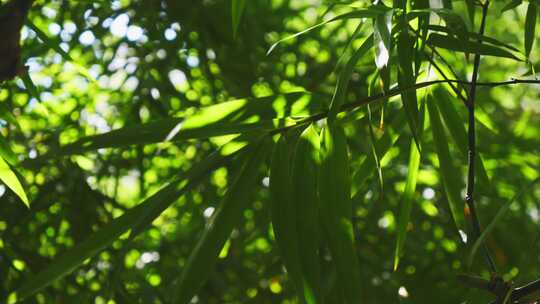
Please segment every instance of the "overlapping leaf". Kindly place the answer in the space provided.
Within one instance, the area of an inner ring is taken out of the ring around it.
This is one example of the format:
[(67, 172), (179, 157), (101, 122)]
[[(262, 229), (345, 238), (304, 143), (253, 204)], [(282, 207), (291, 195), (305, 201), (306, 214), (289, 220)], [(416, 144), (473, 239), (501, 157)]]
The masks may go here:
[(174, 302), (183, 304), (189, 302), (208, 277), (213, 269), (218, 257), (219, 253), (233, 229), (240, 221), (244, 210), (249, 207), (251, 195), (257, 182), (257, 175), (262, 164), (265, 159), (268, 148), (267, 140), (262, 140), (249, 147), (238, 161), (244, 162), (235, 179), (234, 182), (220, 203), (187, 261), (177, 282), (174, 288)]
[(321, 164), (319, 176), (319, 192), (321, 203), (321, 219), (326, 233), (326, 237), (337, 273), (337, 282), (343, 291), (347, 303), (361, 303), (362, 299), (358, 286), (362, 285), (359, 265), (354, 244), (355, 240), (352, 222), (352, 208), (350, 196), (351, 186), (349, 170), (349, 163), (346, 138), (344, 131), (341, 126), (330, 123), (323, 130), (321, 141)]

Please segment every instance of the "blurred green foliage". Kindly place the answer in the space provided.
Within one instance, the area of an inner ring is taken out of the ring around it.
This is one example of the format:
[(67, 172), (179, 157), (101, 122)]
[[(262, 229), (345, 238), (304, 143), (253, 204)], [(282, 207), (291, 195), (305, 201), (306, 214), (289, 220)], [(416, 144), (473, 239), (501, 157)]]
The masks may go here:
[[(361, 275), (358, 291), (365, 303), (488, 303), (490, 295), (460, 285), (455, 274), (470, 271), (488, 277), (488, 271), (479, 254), (470, 270), (465, 268), (472, 242), (462, 243), (448, 201), (463, 199), (467, 173), (466, 107), (447, 83), (409, 91), (337, 114), (338, 107), (415, 83), (444, 78), (470, 80), (475, 51), (482, 55), (479, 82), (534, 78), (540, 54), (529, 8), (539, 3), (523, 1), (503, 12), (507, 1), (494, 1), (489, 8), (485, 35), (496, 40), (480, 47), (470, 32), (477, 32), (481, 11), (478, 5), (473, 16), (469, 1), (382, 1), (357, 17), (337, 18), (267, 50), (276, 42), (344, 13), (368, 9), (371, 1), (291, 0), (228, 1), (224, 0), (35, 1), (21, 34), (23, 63), (29, 68), (27, 76), (0, 84), (0, 156), (22, 185), (31, 204), (28, 209), (9, 185), (0, 185), (0, 303), (17, 302), (15, 291), (28, 291), (25, 303), (170, 303), (196, 245), (212, 227), (212, 215), (239, 196), (244, 201), (236, 222), (225, 225), (233, 232), (224, 243), (214, 267), (200, 275), (206, 278), (191, 303), (296, 303), (296, 290), (284, 267), (271, 224), (269, 184), (270, 153), (253, 168), (246, 169), (244, 146), (269, 133), (275, 134), (331, 107), (345, 130), (349, 152), (355, 246)], [(479, 85), (476, 99), (477, 149), (484, 163), (478, 166), (477, 210), (485, 227), (505, 204), (540, 174), (540, 108), (538, 83), (493, 87)], [(519, 196), (485, 240), (503, 277), (521, 283), (540, 278), (539, 256), (540, 186), (532, 186)], [(336, 280), (328, 248), (321, 246), (322, 286), (331, 300)], [(430, 32), (448, 33), (450, 41), (411, 35), (427, 30), (427, 23), (436, 26)], [(407, 232), (407, 237), (401, 246), (399, 268), (394, 272), (396, 237)], [(417, 153), (421, 147), (416, 176), (409, 176), (410, 153)], [(400, 224), (401, 215), (403, 202), (410, 202), (410, 220)], [(237, 184), (242, 172), (250, 171), (249, 188)], [(406, 2), (406, 9), (420, 9), (409, 21), (399, 8)], [(35, 281), (41, 271), (70, 264), (41, 277), (42, 283)], [(401, 98), (418, 102), (418, 107), (404, 108)], [(429, 116), (441, 114), (432, 133)], [(69, 251), (81, 243), (95, 251)], [(468, 85), (454, 84), (460, 94), (467, 94)], [(405, 184), (409, 177), (417, 180), (412, 192)], [(436, 13), (424, 9), (443, 6), (447, 9)], [(438, 104), (428, 115), (426, 103)], [(374, 48), (367, 43), (375, 29)], [(433, 134), (445, 137), (436, 142)]]

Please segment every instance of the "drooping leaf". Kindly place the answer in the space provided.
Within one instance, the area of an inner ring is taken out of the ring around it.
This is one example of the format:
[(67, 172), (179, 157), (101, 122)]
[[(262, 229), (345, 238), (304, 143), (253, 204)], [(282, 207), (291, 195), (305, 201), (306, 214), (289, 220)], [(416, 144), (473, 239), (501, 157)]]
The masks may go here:
[(410, 154), (409, 158), (408, 171), (405, 188), (400, 205), (400, 210), (397, 228), (397, 236), (396, 247), (394, 255), (394, 272), (398, 267), (400, 258), (402, 255), (406, 237), (407, 229), (409, 225), (409, 221), (415, 194), (420, 162), (420, 153), (413, 139), (410, 146)]
[(340, 20), (354, 19), (373, 18), (381, 14), (384, 14), (388, 9), (383, 9), (377, 6), (373, 6), (366, 9), (359, 9), (341, 14), (320, 23), (310, 27), (302, 31), (286, 37), (276, 42), (271, 46), (267, 52), (268, 55), (274, 50), (277, 45), (283, 42), (297, 37), (329, 23), (334, 22)]
[(514, 59), (516, 60), (523, 61), (523, 59), (519, 54), (510, 52), (510, 51), (488, 44), (471, 41), (462, 41), (456, 38), (447, 35), (443, 35), (435, 33), (432, 33), (428, 39), (428, 44), (433, 45), (431, 46), (447, 49), (453, 51), (478, 54), (486, 56), (491, 56)]
[(501, 12), (504, 12), (512, 9), (522, 4), (523, 1), (521, 0), (510, 0), (501, 10)]
[(352, 222), (352, 208), (350, 196), (351, 186), (349, 170), (349, 163), (346, 138), (342, 127), (330, 122), (323, 130), (321, 141), (321, 162), (318, 185), (321, 204), (321, 220), (326, 233), (326, 238), (337, 273), (337, 281), (344, 293), (347, 303), (361, 303), (362, 299), (358, 286), (362, 285), (359, 265), (354, 244), (355, 240)]
[(319, 163), (319, 155), (320, 141), (319, 136), (312, 124), (300, 135), (294, 154), (292, 170), (292, 179), (293, 199), (296, 206), (296, 224), (298, 240), (300, 263), (302, 268), (303, 284), (303, 293), (307, 304), (322, 303), (320, 263), (319, 251), (320, 243), (320, 232), (319, 211), (320, 205), (317, 190), (317, 179)]
[[(441, 87), (438, 86), (431, 91), (433, 96), (432, 100), (437, 103), (438, 108), (442, 114), (442, 118), (457, 148), (461, 151), (463, 159), (466, 159), (468, 155), (468, 144), (467, 133), (465, 127), (465, 121), (461, 119), (456, 108), (455, 101), (451, 99), (448, 93)], [(477, 154), (477, 176), (480, 187), (486, 191), (492, 189), (490, 180), (488, 176), (481, 156)]]
[(271, 200), (270, 205), (270, 210), (272, 226), (280, 254), (288, 274), (296, 289), (302, 303), (306, 302), (303, 295), (304, 285), (304, 281), (301, 262), (299, 240), (297, 228), (297, 212), (299, 212), (296, 202), (293, 197), (293, 190), (291, 174), (291, 164), (294, 145), (297, 138), (291, 134), (282, 134), (274, 148), (272, 158), (270, 170), (270, 183), (269, 187)]
[[(400, 87), (405, 88), (411, 87), (415, 84), (416, 80), (413, 67), (414, 59), (413, 51), (414, 49), (414, 42), (407, 29), (404, 29), (399, 33), (397, 46), (399, 66), (398, 75), (398, 83)], [(401, 95), (403, 105), (406, 115), (408, 124), (418, 149), (421, 150), (419, 137), (418, 118), (419, 114), (416, 90), (405, 90)]]
[[(405, 114), (401, 112), (391, 121), (390, 126), (385, 129), (385, 133), (383, 135), (378, 141), (373, 143), (375, 151), (376, 151), (379, 159), (383, 158), (391, 147), (396, 143), (401, 133), (394, 131), (400, 129), (405, 122)], [(363, 162), (359, 165), (358, 169), (354, 173), (352, 178), (353, 184), (357, 187), (362, 186), (365, 182), (371, 175), (375, 173), (377, 169), (377, 165), (373, 157), (366, 157)], [(354, 197), (362, 193), (353, 193), (353, 197)]]
[(236, 37), (238, 30), (239, 25), (245, 9), (246, 1), (247, 0), (233, 0), (231, 1), (232, 9), (232, 19), (233, 37)]
[(66, 275), (84, 263), (85, 260), (94, 256), (104, 249), (109, 246), (123, 234), (130, 232), (130, 238), (135, 237), (144, 229), (169, 206), (184, 194), (198, 185), (207, 174), (221, 165), (246, 145), (238, 145), (238, 140), (231, 140), (230, 144), (236, 147), (228, 150), (227, 144), (223, 145), (222, 149), (214, 153), (182, 174), (139, 204), (111, 222), (65, 253), (53, 263), (39, 273), (27, 280), (25, 284), (16, 291), (17, 297), (23, 299), (28, 297)]
[[(469, 32), (468, 31), (467, 36), (475, 40), (480, 40), (485, 43), (489, 43), (494, 45), (495, 46), (506, 48), (514, 52), (520, 52), (518, 51), (520, 50), (513, 46), (498, 40), (492, 37), (484, 35), (481, 35), (475, 32)], [(437, 25), (430, 25), (429, 28), (431, 30), (446, 33), (452, 33), (451, 29), (450, 28)]]
[(6, 161), (11, 165), (15, 165), (19, 162), (16, 155), (12, 150), (6, 138), (0, 134), (0, 157), (4, 159)]
[(327, 117), (329, 121), (333, 121), (336, 117), (346, 99), (348, 85), (356, 64), (360, 58), (366, 54), (369, 49), (373, 46), (373, 35), (370, 35), (357, 50), (356, 49), (347, 62), (345, 66), (339, 72), (338, 81), (335, 88), (331, 103), (329, 112)]
[(387, 65), (390, 57), (391, 50), (392, 34), (391, 36), (393, 10), (389, 9), (385, 14), (379, 15), (373, 19), (375, 55), (375, 62), (378, 69), (381, 69)]
[(174, 287), (174, 303), (184, 304), (189, 302), (201, 286), (207, 279), (211, 273), (217, 260), (220, 251), (229, 237), (233, 229), (240, 221), (244, 210), (248, 207), (251, 201), (250, 199), (257, 182), (256, 178), (260, 167), (266, 157), (266, 153), (268, 149), (267, 140), (264, 139), (251, 145), (248, 149), (244, 151), (239, 160), (244, 162), (233, 182), (233, 183), (217, 208), (183, 268), (182, 272), (177, 282)]
[(493, 219), (489, 224), (482, 232), (473, 245), (470, 253), (467, 260), (467, 264), (468, 268), (470, 268), (477, 252), (480, 247), (485, 241), (487, 237), (499, 222), (508, 210), (514, 201), (518, 200), (526, 191), (529, 191), (532, 186), (540, 182), (540, 178), (536, 178), (536, 179), (526, 185), (510, 200), (503, 206), (499, 210)]
[[(239, 99), (202, 108), (192, 114), (185, 117), (163, 119), (144, 124), (125, 127), (101, 134), (88, 136), (54, 150), (36, 159), (27, 161), (31, 163), (37, 163), (48, 158), (81, 153), (102, 148), (122, 147), (137, 144), (146, 144), (179, 140), (210, 137), (249, 132), (262, 132), (289, 125), (295, 122), (289, 118), (279, 119), (270, 119), (276, 117), (283, 117), (286, 113), (291, 116), (304, 115), (311, 112), (309, 108), (318, 109), (322, 99), (301, 91), (287, 94), (249, 99)], [(253, 123), (253, 116), (259, 116), (261, 120)], [(276, 116), (276, 109), (280, 110)]]
[(29, 201), (25, 191), (21, 183), (13, 171), (3, 157), (0, 157), (0, 180), (19, 197), (26, 206), (29, 207)]
[(525, 55), (528, 59), (532, 48), (534, 42), (537, 16), (537, 6), (532, 0), (528, 5), (525, 23), (525, 27), (524, 36), (525, 34), (524, 43)]
[(474, 28), (475, 22), (475, 10), (476, 12), (475, 0), (465, 0), (466, 8), (467, 6), (467, 11), (470, 23), (471, 28)]
[(435, 147), (439, 162), (439, 173), (441, 178), (445, 193), (454, 222), (458, 231), (465, 232), (464, 201), (461, 197), (461, 188), (462, 190), (460, 175), (455, 173), (460, 171), (453, 163), (453, 160), (450, 155), (447, 137), (442, 124), (439, 111), (436, 103), (431, 100), (428, 103), (428, 109)]
[(39, 103), (40, 99), (40, 96), (38, 88), (36, 87), (29, 74), (30, 73), (24, 72), (20, 77), (23, 82), (26, 89), (31, 98), (35, 98)]

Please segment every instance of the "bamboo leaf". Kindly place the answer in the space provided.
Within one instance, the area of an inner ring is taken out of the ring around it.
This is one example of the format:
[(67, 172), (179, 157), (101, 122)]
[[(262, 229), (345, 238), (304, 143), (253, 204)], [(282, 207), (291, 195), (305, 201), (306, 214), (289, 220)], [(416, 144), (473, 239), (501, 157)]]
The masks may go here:
[[(405, 88), (412, 87), (415, 83), (415, 77), (413, 67), (414, 57), (413, 53), (414, 47), (414, 41), (406, 29), (404, 29), (399, 34), (397, 47), (399, 64), (398, 81), (399, 86)], [(407, 122), (412, 134), (418, 149), (421, 150), (420, 146), (418, 122), (418, 116), (419, 116), (416, 90), (406, 90), (401, 95), (402, 100), (407, 119)]]
[[(467, 132), (465, 128), (465, 123), (459, 115), (454, 102), (446, 91), (442, 87), (437, 87), (432, 91), (433, 97), (433, 101), (437, 103), (437, 107), (443, 115), (442, 117), (452, 138), (456, 145), (455, 146), (461, 151), (463, 159), (466, 159), (468, 155), (468, 145)], [(480, 186), (487, 191), (492, 189), (490, 185), (491, 183), (485, 168), (484, 163), (480, 155), (477, 154), (477, 162), (478, 181)]]
[(447, 49), (453, 51), (478, 54), (487, 56), (491, 56), (507, 58), (523, 61), (523, 57), (518, 54), (515, 54), (511, 52), (492, 45), (471, 41), (462, 41), (456, 38), (447, 35), (443, 35), (435, 33), (432, 33), (428, 39), (428, 44), (433, 45), (431, 46)]
[(331, 103), (328, 115), (328, 120), (333, 121), (336, 117), (341, 107), (345, 103), (348, 85), (356, 64), (367, 52), (373, 45), (373, 35), (370, 35), (363, 43), (351, 56), (344, 67), (339, 71), (338, 80)]
[(188, 303), (207, 279), (213, 269), (218, 257), (219, 253), (233, 229), (240, 221), (244, 210), (249, 206), (251, 195), (256, 184), (257, 178), (258, 170), (265, 159), (268, 147), (265, 140), (255, 143), (246, 150), (240, 159), (243, 163), (233, 183), (219, 205), (195, 247), (191, 253), (174, 288), (174, 303)]
[(525, 23), (525, 29), (524, 34), (525, 36), (524, 41), (525, 55), (528, 59), (534, 42), (537, 16), (537, 7), (535, 3), (531, 1), (528, 6), (527, 11)]
[(391, 37), (393, 9), (389, 9), (385, 14), (379, 15), (373, 19), (374, 34), (375, 58), (375, 62), (378, 69), (381, 69), (387, 65), (390, 57), (392, 36)]
[(247, 0), (232, 0), (231, 4), (232, 6), (232, 21), (233, 33), (233, 37), (236, 38), (240, 22), (245, 9), (246, 1)]
[(430, 100), (428, 103), (428, 109), (436, 151), (439, 161), (439, 171), (451, 213), (455, 224), (458, 231), (465, 232), (464, 206), (464, 202), (461, 198), (461, 181), (459, 175), (455, 174), (460, 170), (455, 167), (449, 151), (448, 144), (438, 109), (436, 104)]
[(279, 40), (272, 45), (267, 52), (267, 55), (271, 53), (279, 44), (283, 42), (297, 37), (327, 24), (333, 22), (340, 20), (372, 18), (385, 13), (388, 9), (383, 9), (377, 6), (373, 6), (366, 9), (359, 9), (341, 14), (320, 23), (310, 27), (304, 30)]
[(30, 278), (16, 292), (17, 299), (23, 299), (30, 296), (71, 272), (84, 263), (87, 259), (91, 258), (110, 245), (122, 235), (130, 231), (130, 238), (134, 237), (156, 218), (169, 206), (184, 194), (197, 186), (208, 173), (223, 163), (231, 154), (226, 157), (217, 152), (195, 165), (179, 177), (169, 183), (154, 194), (146, 199), (138, 205), (112, 221), (86, 239), (81, 243), (70, 249), (42, 271)]
[(522, 4), (523, 1), (521, 0), (510, 0), (501, 10), (501, 12), (504, 12), (512, 9)]
[(475, 20), (475, 13), (476, 9), (474, 1), (476, 0), (465, 0), (466, 8), (467, 6), (467, 11), (471, 27), (472, 28), (474, 28)]
[(319, 136), (312, 124), (301, 135), (296, 146), (293, 159), (292, 176), (293, 201), (296, 206), (296, 216), (295, 220), (296, 224), (299, 250), (300, 264), (302, 268), (303, 284), (303, 291), (305, 299), (308, 304), (322, 303), (320, 264), (319, 252), (319, 211), (320, 205), (317, 193), (317, 178), (319, 163), (319, 157), (320, 141)]
[(470, 253), (467, 260), (467, 264), (468, 268), (470, 268), (477, 252), (480, 247), (487, 237), (499, 222), (508, 210), (514, 201), (518, 200), (525, 192), (529, 191), (529, 189), (537, 183), (540, 182), (540, 178), (537, 178), (531, 182), (524, 187), (509, 201), (503, 206), (499, 210), (493, 219), (477, 239), (473, 245)]
[[(467, 36), (472, 39), (476, 40), (480, 40), (485, 43), (489, 43), (494, 45), (495, 46), (506, 48), (511, 51), (514, 52), (520, 52), (518, 51), (520, 50), (513, 46), (506, 43), (500, 41), (492, 37), (484, 35), (481, 35), (475, 32), (467, 32)], [(429, 25), (429, 29), (435, 31), (452, 34), (452, 30), (450, 28), (437, 25)]]
[(12, 150), (8, 142), (1, 133), (0, 135), (0, 157), (4, 159), (6, 161), (11, 165), (15, 165), (19, 162), (16, 155)]
[(321, 218), (326, 234), (326, 238), (337, 272), (337, 280), (344, 292), (346, 303), (361, 303), (362, 299), (359, 287), (361, 283), (358, 260), (356, 255), (354, 231), (352, 223), (352, 207), (350, 197), (351, 186), (349, 170), (349, 163), (346, 138), (344, 131), (341, 126), (330, 123), (323, 129), (321, 141), (321, 163), (319, 177), (319, 192), (321, 204)]
[(409, 222), (415, 192), (420, 164), (420, 157), (421, 155), (413, 139), (410, 146), (410, 152), (408, 170), (406, 184), (402, 199), (397, 228), (397, 240), (394, 258), (394, 271), (398, 269), (400, 257), (403, 255), (403, 250), (406, 238), (407, 229)]
[(19, 197), (22, 201), (28, 208), (30, 207), (28, 198), (24, 189), (21, 183), (13, 171), (3, 157), (0, 157), (0, 180)]
[(304, 303), (303, 291), (304, 282), (299, 249), (297, 225), (297, 206), (296, 202), (293, 198), (293, 188), (291, 184), (291, 166), (292, 154), (295, 140), (294, 136), (289, 134), (283, 134), (279, 139), (274, 148), (271, 164), (270, 173), (270, 186), (269, 184), (271, 202), (270, 211), (274, 233), (279, 250), (281, 256), (288, 273), (297, 291), (301, 298), (301, 302)]
[[(120, 128), (106, 133), (84, 137), (74, 142), (51, 151), (47, 154), (33, 160), (28, 160), (28, 163), (38, 163), (49, 158), (74, 154), (105, 148), (111, 148), (128, 146), (136, 144), (144, 144), (191, 139), (204, 139), (218, 136), (251, 132), (264, 132), (279, 127), (283, 127), (293, 124), (294, 120), (288, 118), (280, 119), (268, 119), (275, 117), (280, 117), (286, 114), (292, 116), (309, 114), (313, 110), (320, 108), (322, 98), (301, 92), (296, 92), (288, 94), (249, 99), (239, 99), (202, 108), (193, 114), (182, 117), (168, 118), (154, 121), (149, 123)], [(254, 116), (260, 117), (260, 121), (252, 122)], [(276, 114), (276, 108), (281, 112)]]

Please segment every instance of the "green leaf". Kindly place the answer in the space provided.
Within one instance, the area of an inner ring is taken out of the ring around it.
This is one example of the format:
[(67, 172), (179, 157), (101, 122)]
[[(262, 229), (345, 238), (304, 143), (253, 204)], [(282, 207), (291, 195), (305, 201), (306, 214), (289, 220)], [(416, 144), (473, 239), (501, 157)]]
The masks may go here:
[(525, 36), (524, 41), (525, 55), (528, 59), (532, 48), (534, 42), (537, 16), (537, 5), (533, 2), (529, 2), (527, 10), (526, 18), (525, 23), (525, 29), (524, 34)]
[[(448, 92), (440, 86), (436, 86), (432, 91), (433, 96), (432, 100), (437, 103), (437, 105), (441, 113), (443, 113), (442, 117), (452, 138), (456, 145), (455, 146), (461, 151), (463, 159), (466, 159), (468, 155), (468, 143), (467, 132), (465, 128), (465, 121), (460, 117), (455, 104), (456, 100), (452, 100)], [(477, 161), (476, 159), (479, 186), (485, 191), (487, 192), (492, 190), (491, 183), (486, 171), (483, 160), (479, 154), (477, 154)]]
[(29, 74), (30, 73), (24, 72), (20, 77), (23, 82), (26, 89), (29, 95), (34, 98), (39, 102), (40, 100), (40, 95), (39, 91), (32, 80)]
[[(500, 41), (492, 37), (487, 36), (478, 34), (479, 33), (471, 32), (467, 32), (467, 36), (472, 39), (477, 40), (479, 40), (485, 43), (489, 43), (494, 45), (497, 46), (506, 48), (514, 52), (520, 52), (518, 51), (520, 50), (513, 46), (506, 43)], [(436, 25), (429, 25), (429, 29), (435, 31), (452, 34), (453, 33), (451, 29), (450, 28)]]
[(440, 27), (446, 29), (447, 32), (451, 33), (461, 39), (467, 39), (469, 35), (466, 24), (460, 15), (454, 11), (449, 9), (443, 8), (430, 8), (426, 9), (421, 9), (413, 10), (408, 13), (408, 18), (413, 18), (418, 15), (429, 15), (432, 13), (436, 14), (445, 21), (446, 25), (445, 27), (439, 26)]
[(299, 252), (300, 264), (302, 268), (303, 284), (303, 291), (305, 299), (308, 304), (322, 303), (320, 264), (319, 249), (320, 245), (319, 237), (320, 233), (319, 212), (320, 205), (317, 193), (317, 179), (319, 163), (319, 157), (320, 141), (319, 136), (313, 125), (310, 125), (301, 135), (297, 143), (293, 158), (292, 175), (293, 200), (296, 207), (295, 219), (297, 231), (297, 243), (299, 247)]
[(389, 9), (385, 14), (379, 15), (373, 19), (374, 34), (375, 58), (375, 62), (378, 69), (380, 69), (388, 65), (389, 57), (390, 59), (391, 48), (392, 34), (391, 36), (393, 10)]
[(237, 33), (240, 22), (245, 9), (246, 0), (232, 0), (231, 4), (232, 6), (232, 21), (233, 33), (233, 37), (236, 38)]
[(431, 46), (447, 49), (453, 51), (478, 54), (487, 56), (491, 56), (507, 58), (523, 61), (523, 60), (519, 54), (515, 54), (509, 51), (488, 44), (471, 41), (462, 41), (456, 38), (447, 35), (443, 35), (435, 33), (432, 33), (428, 39), (428, 44), (433, 45)]
[(521, 0), (510, 0), (501, 10), (501, 12), (504, 12), (512, 9), (522, 4), (523, 1)]
[(530, 188), (537, 183), (540, 182), (540, 178), (537, 178), (531, 182), (524, 187), (509, 201), (503, 206), (499, 210), (493, 219), (489, 224), (483, 231), (473, 245), (470, 253), (467, 260), (467, 264), (468, 268), (470, 268), (477, 252), (480, 247), (487, 237), (499, 222), (508, 210), (514, 201), (518, 200), (525, 192), (529, 191)]
[(405, 189), (403, 194), (397, 227), (397, 240), (394, 258), (394, 272), (398, 267), (400, 258), (403, 254), (403, 250), (406, 238), (407, 229), (409, 222), (415, 192), (420, 164), (421, 155), (413, 139), (410, 146), (410, 151), (408, 171)]
[(12, 150), (8, 142), (1, 133), (0, 136), (0, 157), (4, 159), (6, 161), (11, 165), (15, 165), (19, 162), (16, 155)]
[[(136, 144), (145, 144), (192, 139), (205, 139), (210, 137), (251, 132), (263, 132), (277, 128), (292, 125), (294, 120), (286, 118), (273, 120), (268, 118), (284, 116), (286, 114), (292, 116), (310, 114), (310, 108), (318, 109), (322, 99), (301, 91), (288, 94), (249, 99), (239, 99), (202, 108), (192, 114), (185, 117), (169, 118), (154, 121), (149, 123), (120, 128), (106, 133), (85, 137), (56, 149), (41, 157), (33, 160), (28, 160), (29, 163), (38, 163), (48, 158), (81, 153), (102, 148), (124, 147)], [(260, 121), (252, 122), (255, 116), (260, 118)]]
[(87, 259), (91, 258), (110, 245), (121, 236), (131, 230), (130, 238), (134, 237), (156, 218), (169, 206), (188, 191), (190, 191), (202, 182), (202, 178), (229, 158), (218, 151), (203, 161), (196, 164), (190, 169), (136, 206), (100, 229), (81, 243), (70, 249), (46, 268), (26, 281), (16, 292), (17, 298), (21, 300), (30, 296), (71, 272), (84, 263)]
[[(390, 149), (397, 141), (401, 133), (401, 132), (394, 130), (399, 130), (405, 122), (405, 115), (401, 110), (390, 124), (390, 128), (387, 127), (382, 137), (378, 141), (373, 144), (379, 159), (382, 159)], [(354, 172), (352, 180), (354, 185), (359, 189), (372, 174), (376, 172), (377, 166), (374, 157), (365, 157), (361, 164), (359, 165), (357, 170)], [(361, 193), (353, 193), (353, 197), (354, 197)]]
[(251, 195), (257, 184), (258, 170), (266, 157), (266, 152), (269, 148), (265, 139), (249, 146), (244, 152), (239, 160), (243, 162), (242, 166), (239, 171), (227, 193), (223, 198), (195, 247), (191, 253), (189, 258), (184, 267), (179, 279), (174, 286), (174, 303), (184, 304), (189, 302), (211, 273), (218, 258), (219, 253), (232, 231), (238, 224), (242, 218), (243, 212), (249, 205), (251, 201)]
[(377, 6), (373, 6), (367, 9), (358, 9), (351, 12), (344, 13), (336, 16), (320, 23), (310, 27), (304, 30), (279, 40), (272, 45), (267, 52), (267, 55), (271, 53), (275, 48), (279, 44), (283, 42), (297, 37), (327, 24), (333, 22), (340, 20), (372, 18), (376, 17), (387, 12), (387, 9), (384, 9)]
[[(398, 36), (398, 42), (397, 46), (399, 66), (398, 77), (398, 83), (400, 88), (408, 88), (414, 86), (415, 82), (415, 77), (413, 67), (414, 57), (413, 52), (415, 43), (407, 29), (403, 29)], [(405, 90), (401, 95), (402, 100), (407, 119), (408, 124), (418, 149), (421, 150), (420, 146), (418, 122), (418, 116), (419, 116), (416, 90)]]
[(360, 293), (361, 279), (358, 259), (356, 253), (354, 231), (352, 220), (352, 206), (350, 197), (351, 185), (349, 170), (349, 161), (345, 134), (342, 127), (329, 122), (322, 132), (320, 156), (321, 161), (318, 186), (321, 205), (321, 220), (326, 233), (326, 238), (337, 272), (337, 280), (343, 291), (346, 299), (346, 303), (362, 303), (362, 298)]
[(433, 136), (433, 140), (435, 144), (436, 151), (439, 161), (439, 171), (449, 206), (453, 219), (458, 231), (465, 232), (464, 201), (461, 197), (461, 179), (460, 174), (456, 174), (460, 170), (453, 163), (453, 159), (451, 158), (448, 146), (448, 141), (441, 120), (438, 108), (436, 103), (432, 101), (432, 97), (431, 95), (428, 104), (428, 109)]
[[(304, 281), (299, 250), (298, 235), (296, 224), (296, 214), (298, 210), (296, 202), (293, 198), (291, 172), (291, 164), (294, 145), (296, 139), (294, 135), (290, 134), (283, 134), (275, 145), (272, 157), (270, 172), (270, 182), (269, 186), (271, 202), (270, 209), (271, 219), (275, 237), (283, 262), (292, 281), (299, 295), (303, 294)], [(302, 304), (305, 298), (301, 296)]]
[(10, 167), (6, 162), (3, 157), (0, 157), (0, 180), (17, 195), (28, 208), (30, 207), (28, 198), (22, 185), (16, 175)]
[(363, 43), (350, 57), (345, 66), (343, 66), (339, 72), (338, 79), (332, 100), (330, 106), (329, 112), (327, 117), (329, 121), (334, 121), (346, 99), (348, 85), (356, 64), (367, 52), (373, 45), (373, 35), (370, 35)]
[(471, 27), (472, 28), (474, 28), (475, 20), (475, 13), (476, 9), (475, 4), (475, 0), (465, 0), (466, 8), (467, 6), (467, 11)]

